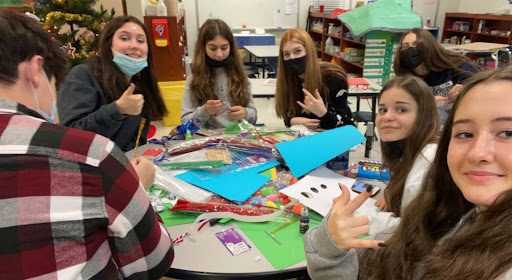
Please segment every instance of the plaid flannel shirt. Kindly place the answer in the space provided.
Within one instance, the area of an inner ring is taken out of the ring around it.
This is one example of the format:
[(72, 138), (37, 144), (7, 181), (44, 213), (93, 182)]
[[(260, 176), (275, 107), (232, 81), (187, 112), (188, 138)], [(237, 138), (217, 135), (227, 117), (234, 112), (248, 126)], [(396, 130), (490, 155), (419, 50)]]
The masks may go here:
[(159, 223), (155, 214), (133, 168), (124, 154), (109, 140), (97, 134), (47, 123), (35, 112), (15, 102), (0, 99), (0, 279), (23, 279), (28, 278), (51, 279), (157, 279), (168, 270), (173, 259), (174, 253), (170, 237), (163, 225)]

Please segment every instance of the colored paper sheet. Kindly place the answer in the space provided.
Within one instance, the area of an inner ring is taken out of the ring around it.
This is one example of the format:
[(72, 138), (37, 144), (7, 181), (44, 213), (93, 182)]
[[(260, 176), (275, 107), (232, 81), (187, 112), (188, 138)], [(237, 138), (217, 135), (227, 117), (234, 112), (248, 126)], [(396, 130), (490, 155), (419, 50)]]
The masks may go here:
[(348, 125), (293, 140), (276, 144), (275, 146), (282, 156), (293, 175), (297, 178), (303, 175), (353, 147), (365, 141), (364, 137), (354, 126)]
[[(273, 234), (275, 237), (281, 244), (279, 244), (266, 233), (266, 230), (270, 231), (278, 227), (283, 223), (279, 222), (253, 223), (236, 222), (238, 226), (253, 243), (271, 264), (276, 270), (281, 270), (290, 266), (296, 264), (305, 260), (305, 256), (303, 242), (303, 235), (299, 231), (299, 221), (296, 222), (289, 225)], [(319, 225), (319, 220), (310, 219), (310, 228)], [(282, 253), (286, 251), (286, 255)]]
[(216, 176), (203, 179), (201, 171), (191, 170), (176, 176), (177, 178), (210, 191), (237, 203), (241, 203), (248, 199), (250, 196), (270, 180), (267, 176), (258, 174), (258, 173), (273, 167), (279, 165), (279, 161), (271, 161), (260, 165), (234, 172), (221, 174)]
[(168, 227), (177, 225), (186, 224), (190, 224), (194, 222), (197, 217), (200, 213), (193, 213), (181, 212), (171, 211), (167, 209), (158, 213), (162, 219), (164, 223), (164, 225)]

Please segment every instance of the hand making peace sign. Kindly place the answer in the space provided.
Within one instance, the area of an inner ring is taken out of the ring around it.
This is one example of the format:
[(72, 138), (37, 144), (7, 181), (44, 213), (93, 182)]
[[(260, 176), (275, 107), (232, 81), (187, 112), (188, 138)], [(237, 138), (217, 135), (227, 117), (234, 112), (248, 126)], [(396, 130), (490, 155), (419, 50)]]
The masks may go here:
[(333, 204), (327, 223), (327, 230), (330, 236), (339, 248), (346, 250), (353, 248), (374, 248), (386, 246), (382, 240), (372, 240), (358, 239), (356, 237), (369, 232), (368, 222), (369, 224), (368, 216), (354, 216), (354, 213), (370, 196), (372, 192), (371, 186), (352, 200), (350, 200), (350, 193), (348, 189), (345, 185), (339, 184), (343, 194), (339, 197), (334, 199)]

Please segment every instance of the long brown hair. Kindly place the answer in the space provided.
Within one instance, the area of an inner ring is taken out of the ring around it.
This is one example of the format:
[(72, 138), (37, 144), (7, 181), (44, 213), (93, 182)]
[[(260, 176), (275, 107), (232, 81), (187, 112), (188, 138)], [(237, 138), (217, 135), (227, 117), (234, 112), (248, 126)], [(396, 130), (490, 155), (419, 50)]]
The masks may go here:
[[(93, 56), (88, 62), (95, 76), (102, 86), (106, 98), (109, 103), (118, 99), (128, 87), (129, 83), (125, 75), (113, 61), (112, 44), (114, 34), (121, 26), (128, 22), (134, 23), (138, 25), (143, 29), (146, 36), (146, 42), (150, 42), (146, 28), (138, 19), (132, 16), (122, 16), (111, 19), (102, 31), (99, 43), (100, 52), (98, 56)], [(144, 105), (142, 114), (152, 120), (156, 120), (161, 119), (166, 112), (166, 107), (160, 95), (157, 81), (153, 72), (153, 58), (151, 46), (148, 46), (148, 54), (147, 58), (148, 66), (134, 76), (131, 81), (136, 85), (135, 93), (142, 93), (144, 96)]]
[(192, 96), (198, 104), (204, 104), (208, 100), (219, 98), (214, 92), (215, 86), (215, 68), (206, 64), (206, 44), (210, 41), (214, 40), (216, 36), (220, 36), (229, 42), (230, 50), (228, 57), (226, 58), (229, 62), (225, 68), (227, 73), (228, 81), (228, 94), (230, 103), (233, 105), (247, 106), (249, 99), (248, 92), (249, 82), (243, 66), (241, 58), (237, 50), (237, 46), (232, 32), (228, 25), (223, 21), (219, 19), (209, 19), (204, 22), (199, 31), (195, 49), (194, 58), (191, 71), (193, 75), (190, 86)]
[(436, 71), (436, 72), (448, 69), (451, 69), (463, 75), (468, 75), (471, 74), (459, 68), (459, 65), (465, 62), (469, 62), (469, 59), (463, 55), (446, 49), (440, 45), (429, 31), (419, 28), (414, 28), (403, 35), (400, 41), (401, 43), (396, 50), (394, 57), (393, 71), (398, 75), (412, 74), (416, 75), (414, 71), (404, 66), (400, 59), (400, 53), (402, 50), (402, 44), (404, 37), (411, 33), (416, 34), (416, 40), (415, 42), (417, 50), (422, 54), (424, 67), (429, 71)]
[[(326, 74), (335, 75), (340, 77), (346, 80), (346, 74), (341, 66), (329, 63), (319, 62), (316, 53), (316, 49), (313, 41), (307, 32), (299, 27), (286, 32), (281, 39), (279, 51), (277, 74), (275, 102), (275, 107), (277, 116), (284, 119), (290, 119), (296, 116), (303, 110), (297, 103), (297, 101), (304, 101), (304, 95), (300, 89), (303, 88), (314, 94), (315, 89), (318, 89), (325, 103), (328, 99), (328, 88), (324, 85), (322, 77)], [(284, 60), (282, 52), (284, 45), (289, 42), (295, 42), (304, 46), (306, 55), (306, 66), (304, 75), (303, 86), (301, 80), (284, 66)]]
[(387, 187), (386, 187), (384, 196), (390, 212), (394, 212), (398, 216), (400, 216), (401, 204), (405, 183), (416, 158), (421, 155), (421, 151), (427, 144), (436, 142), (436, 137), (440, 128), (440, 122), (431, 89), (428, 86), (421, 78), (410, 75), (396, 77), (388, 81), (378, 95), (379, 100), (390, 88), (400, 88), (407, 92), (415, 101), (418, 106), (418, 112), (411, 132), (409, 136), (403, 140), (403, 156), (399, 158), (394, 157), (384, 142), (381, 141), (381, 149), (383, 162), (390, 170), (391, 174), (391, 178)]
[(444, 238), (459, 222), (462, 217), (474, 209), (474, 205), (465, 199), (448, 170), (447, 155), (452, 133), (454, 116), (466, 94), (477, 85), (502, 81), (512, 82), (512, 68), (505, 68), (493, 71), (478, 73), (468, 80), (458, 97), (443, 129), (434, 161), (427, 175), (420, 193), (409, 205), (397, 230), (387, 242), (387, 247), (376, 250), (364, 250), (360, 257), (360, 279), (412, 279), (414, 275), (423, 274), (422, 279), (494, 279), (503, 274), (512, 267), (512, 190), (508, 190), (501, 194), (492, 206), (473, 214), (466, 222), (469, 226), (463, 227), (452, 236)]

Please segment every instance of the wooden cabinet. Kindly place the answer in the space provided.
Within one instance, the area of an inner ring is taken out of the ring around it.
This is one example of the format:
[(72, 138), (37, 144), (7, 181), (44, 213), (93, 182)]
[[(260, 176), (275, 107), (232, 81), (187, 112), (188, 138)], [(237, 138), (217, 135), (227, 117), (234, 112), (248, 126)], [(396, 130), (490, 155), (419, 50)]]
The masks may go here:
[[(341, 23), (337, 18), (331, 16), (330, 13), (322, 13), (310, 10), (307, 22), (307, 29), (309, 34), (315, 43), (317, 50), (317, 55), (321, 60), (334, 62), (342, 66), (346, 72), (355, 74), (362, 77), (365, 44), (364, 43), (364, 38), (352, 38), (349, 31), (346, 26)], [(330, 43), (332, 41), (332, 47)]]
[[(153, 61), (155, 74), (159, 82), (164, 81), (177, 81), (185, 79), (185, 72), (184, 57), (188, 54), (184, 11), (182, 10), (177, 17), (147, 16), (144, 17), (144, 23), (149, 33), (150, 40), (149, 44), (152, 49), (153, 55)], [(154, 37), (158, 35), (158, 30), (155, 30), (155, 24), (153, 24), (155, 19), (158, 20), (163, 20), (167, 23), (168, 41), (167, 46), (157, 46), (155, 41), (159, 39)]]
[(472, 42), (487, 42), (505, 44), (511, 44), (512, 38), (511, 34), (512, 26), (512, 15), (473, 14), (467, 13), (446, 13), (442, 38), (442, 40), (448, 39), (450, 43), (460, 44), (469, 39)]

